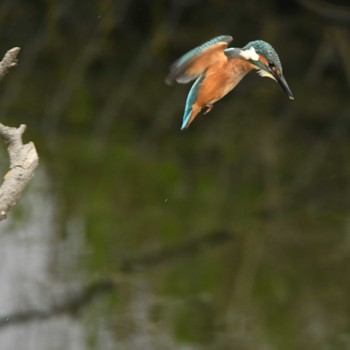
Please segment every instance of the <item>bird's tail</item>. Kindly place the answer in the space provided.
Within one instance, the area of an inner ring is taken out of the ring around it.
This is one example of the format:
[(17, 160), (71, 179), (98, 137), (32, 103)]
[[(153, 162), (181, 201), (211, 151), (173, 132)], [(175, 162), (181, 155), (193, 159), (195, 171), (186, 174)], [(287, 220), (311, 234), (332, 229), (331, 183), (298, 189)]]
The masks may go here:
[(187, 129), (192, 122), (199, 113), (200, 113), (201, 110), (202, 109), (195, 104), (194, 104), (190, 106), (186, 106), (183, 118), (183, 122), (181, 128), (181, 130)]
[(188, 127), (201, 110), (201, 107), (199, 107), (196, 101), (198, 97), (199, 90), (202, 82), (205, 76), (204, 72), (195, 82), (192, 86), (187, 97), (183, 119), (181, 130), (188, 128)]

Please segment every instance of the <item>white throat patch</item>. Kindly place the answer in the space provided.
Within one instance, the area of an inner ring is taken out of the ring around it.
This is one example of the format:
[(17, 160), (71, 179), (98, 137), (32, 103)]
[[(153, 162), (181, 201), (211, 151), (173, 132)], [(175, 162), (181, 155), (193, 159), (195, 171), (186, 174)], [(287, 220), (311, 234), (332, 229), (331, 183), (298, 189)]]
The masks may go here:
[(241, 50), (239, 54), (240, 56), (246, 60), (250, 60), (257, 61), (259, 60), (259, 56), (256, 52), (254, 48), (255, 47), (250, 47), (249, 49), (245, 50)]
[(267, 77), (272, 79), (276, 81), (276, 78), (271, 74), (261, 69), (257, 71), (258, 74), (263, 77)]

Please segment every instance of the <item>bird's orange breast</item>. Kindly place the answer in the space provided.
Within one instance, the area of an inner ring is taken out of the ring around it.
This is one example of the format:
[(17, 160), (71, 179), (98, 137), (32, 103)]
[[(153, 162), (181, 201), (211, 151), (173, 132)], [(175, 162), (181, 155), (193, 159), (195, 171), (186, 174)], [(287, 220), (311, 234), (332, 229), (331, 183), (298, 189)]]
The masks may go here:
[(254, 66), (245, 60), (238, 58), (233, 58), (224, 63), (211, 66), (205, 74), (205, 77), (201, 85), (196, 102), (202, 109), (205, 105), (214, 103), (223, 97), (235, 87), (246, 74), (254, 68)]

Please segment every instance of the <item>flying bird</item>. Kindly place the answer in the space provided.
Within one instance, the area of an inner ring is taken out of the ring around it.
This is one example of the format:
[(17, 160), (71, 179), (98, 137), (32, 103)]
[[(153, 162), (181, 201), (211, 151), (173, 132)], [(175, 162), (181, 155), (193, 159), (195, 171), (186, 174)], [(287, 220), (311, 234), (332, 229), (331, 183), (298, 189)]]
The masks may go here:
[(294, 99), (293, 95), (284, 77), (281, 62), (274, 48), (268, 43), (262, 40), (256, 40), (250, 42), (242, 48), (227, 48), (233, 38), (227, 35), (223, 35), (214, 38), (193, 49), (181, 57), (172, 64), (169, 74), (166, 79), (166, 83), (170, 85), (175, 81), (182, 84), (185, 84), (195, 80), (189, 92), (186, 102), (182, 125), (181, 129), (187, 129), (202, 109), (206, 108), (204, 114), (209, 113), (212, 109), (214, 103), (222, 98), (232, 90), (244, 77), (249, 72), (255, 70), (261, 77), (268, 77), (278, 82), (290, 99)]

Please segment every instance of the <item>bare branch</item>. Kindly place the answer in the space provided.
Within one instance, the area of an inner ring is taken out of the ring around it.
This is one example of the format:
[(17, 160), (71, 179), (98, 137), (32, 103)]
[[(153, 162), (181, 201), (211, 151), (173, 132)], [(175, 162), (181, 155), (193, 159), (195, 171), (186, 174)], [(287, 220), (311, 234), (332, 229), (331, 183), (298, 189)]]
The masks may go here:
[(297, 0), (300, 4), (319, 16), (329, 20), (345, 23), (350, 23), (350, 7), (348, 6), (335, 5), (329, 1), (321, 0)]
[(339, 28), (334, 28), (332, 32), (333, 34), (334, 41), (336, 44), (338, 48), (339, 53), (343, 63), (346, 75), (347, 81), (350, 88), (350, 66), (348, 58), (349, 58), (350, 52), (349, 43), (350, 37), (348, 31), (345, 30), (338, 27)]
[[(4, 125), (0, 123), (0, 137), (8, 146), (8, 152), (10, 160), (10, 169), (4, 177), (4, 181), (0, 188), (0, 221), (5, 219), (11, 206), (15, 205), (22, 192), (31, 179), (38, 164), (39, 159), (35, 147), (33, 143), (23, 144), (22, 141), (22, 136), (27, 126), (22, 125), (18, 128), (10, 127)], [(7, 52), (0, 63), (0, 80), (7, 74), (9, 70), (17, 64), (17, 56), (21, 48), (15, 47)]]
[(18, 55), (20, 51), (20, 48), (18, 47), (14, 47), (16, 48), (13, 48), (8, 51), (7, 52), (0, 63), (0, 80), (4, 79), (3, 78), (8, 72), (12, 67), (16, 66), (18, 61), (17, 58)]
[(150, 268), (158, 266), (185, 258), (202, 252), (209, 249), (209, 250), (228, 242), (232, 241), (235, 237), (227, 232), (218, 231), (201, 237), (189, 240), (180, 245), (174, 247), (159, 249), (135, 258), (124, 259), (121, 263), (121, 270), (124, 272), (140, 272)]
[(22, 125), (18, 128), (8, 127), (0, 123), (0, 137), (8, 146), (8, 152), (10, 159), (10, 169), (4, 177), (4, 180), (0, 188), (0, 221), (4, 220), (7, 216), (8, 212), (13, 205), (15, 205), (22, 192), (33, 176), (34, 172), (38, 165), (39, 159), (34, 145), (31, 141), (27, 144), (22, 144), (22, 136), (27, 126)]
[(57, 315), (77, 313), (84, 306), (89, 303), (98, 296), (109, 292), (115, 289), (118, 286), (111, 280), (99, 280), (88, 285), (80, 291), (73, 293), (65, 300), (52, 305), (50, 309), (35, 309), (16, 312), (10, 315), (0, 317), (0, 328), (2, 328), (16, 324), (24, 323), (36, 320), (45, 320)]

